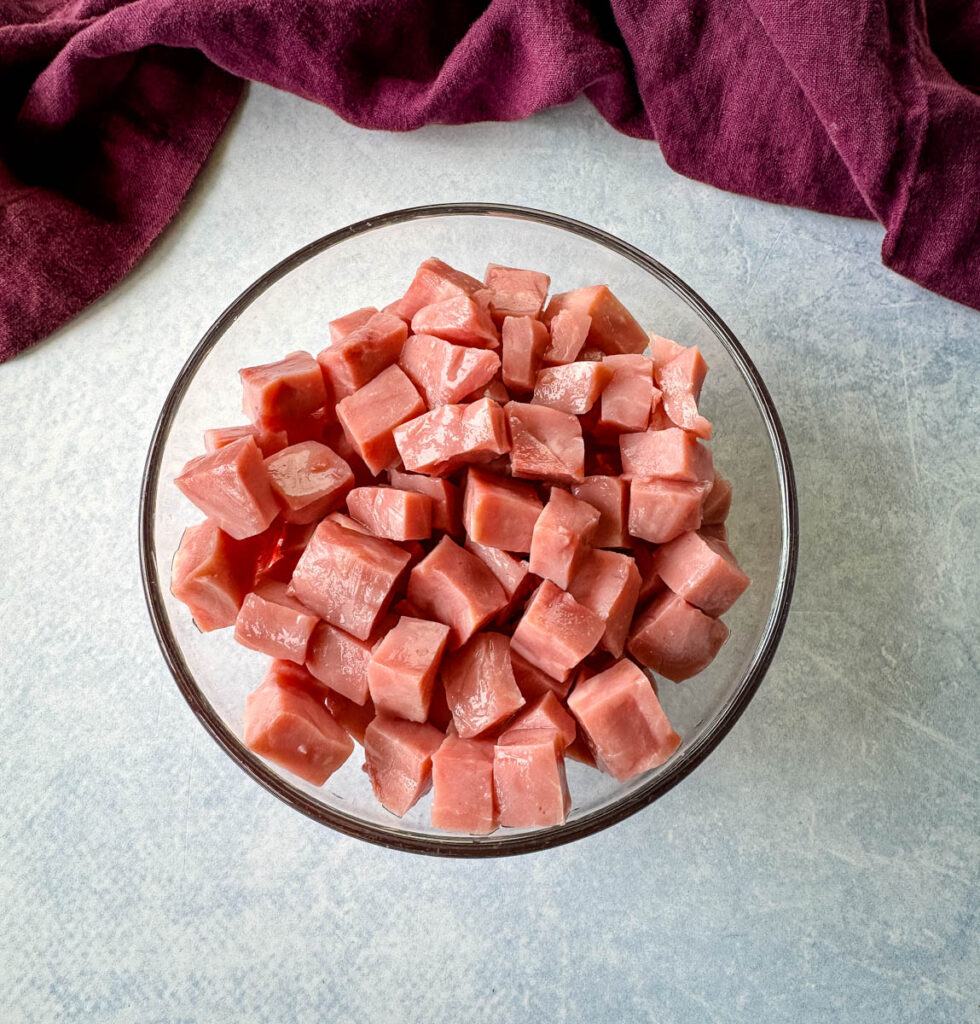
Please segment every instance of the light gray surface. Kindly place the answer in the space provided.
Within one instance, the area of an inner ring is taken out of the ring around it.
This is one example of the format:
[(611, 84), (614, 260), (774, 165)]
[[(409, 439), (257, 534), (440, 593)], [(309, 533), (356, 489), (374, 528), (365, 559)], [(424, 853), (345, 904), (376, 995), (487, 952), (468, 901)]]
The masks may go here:
[[(0, 985), (3, 1021), (794, 1021), (959, 1022), (980, 1020), (980, 714), (978, 708), (980, 318), (879, 267), (880, 228), (731, 197), (672, 174), (655, 146), (618, 136), (582, 102), (520, 124), (431, 129), (407, 136), (363, 133), (304, 101), (254, 87), (178, 222), (126, 282), (47, 342), (0, 369), (0, 653)], [(447, 862), (387, 852), (334, 834), (298, 815), (253, 784), (199, 727), (168, 675), (144, 611), (136, 555), (138, 481), (156, 414), (187, 353), (221, 309), (266, 268), (308, 240), (381, 209), (448, 200), (495, 200), (548, 208), (600, 225), (652, 253), (690, 282), (727, 320), (757, 363), (783, 417), (797, 468), (803, 539), (795, 603), (780, 651), (755, 701), (724, 743), (694, 775), (645, 812), (601, 835), (548, 853), (491, 862)]]

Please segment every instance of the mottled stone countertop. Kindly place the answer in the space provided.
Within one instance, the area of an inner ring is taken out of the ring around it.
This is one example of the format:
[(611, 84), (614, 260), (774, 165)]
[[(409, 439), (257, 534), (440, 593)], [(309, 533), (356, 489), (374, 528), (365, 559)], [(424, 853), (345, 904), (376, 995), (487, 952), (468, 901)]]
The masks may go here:
[[(319, 106), (254, 86), (177, 222), (122, 286), (34, 350), (0, 368), (0, 787), (0, 1017), (5, 1021), (625, 1022), (980, 1021), (980, 317), (881, 268), (880, 227), (737, 198), (674, 175), (655, 146), (618, 136), (583, 102), (520, 123), (429, 129), (405, 136), (356, 131)], [(548, 853), (462, 863), (389, 852), (334, 834), (283, 805), (243, 775), (196, 722), (164, 667), (143, 604), (136, 553), (139, 477), (158, 409), (186, 355), (220, 310), (265, 269), (308, 240), (379, 210), (449, 200), (491, 200), (546, 208), (600, 225), (657, 256), (701, 292), (743, 340), (769, 386), (787, 429), (800, 489), (802, 544), (795, 601), (782, 644), (761, 690), (732, 733), (700, 769), (653, 806), (609, 831)]]

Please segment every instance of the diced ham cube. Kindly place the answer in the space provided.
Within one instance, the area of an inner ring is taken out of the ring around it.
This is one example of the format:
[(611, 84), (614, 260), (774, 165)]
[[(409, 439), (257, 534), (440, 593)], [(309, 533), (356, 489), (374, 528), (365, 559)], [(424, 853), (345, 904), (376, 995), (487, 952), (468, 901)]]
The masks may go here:
[(721, 620), (708, 616), (676, 594), (668, 590), (659, 595), (635, 621), (628, 645), (629, 651), (638, 661), (674, 682), (680, 682), (701, 672), (713, 661), (729, 635), (728, 628)]
[(307, 692), (288, 681), (283, 681), (280, 662), (273, 662), (265, 678), (258, 688), (246, 698), (244, 717), (244, 738), (247, 748), (316, 786), (321, 786), (347, 759), (353, 750), (353, 741), (331, 716), (325, 706)]
[(433, 335), (453, 343), (478, 348), (496, 348), (499, 344), (498, 332), (486, 308), (469, 296), (457, 296), (422, 307), (412, 316), (411, 325), (413, 333)]
[(625, 354), (604, 357), (603, 363), (612, 373), (612, 378), (601, 394), (599, 432), (607, 436), (645, 431), (648, 427), (653, 403), (654, 390), (652, 377), (653, 369), (651, 361), (643, 355)]
[(461, 497), (459, 488), (455, 484), (443, 479), (389, 468), (388, 477), (392, 486), (402, 490), (415, 492), (430, 497), (432, 504), (432, 529), (456, 534), (461, 529)]
[(424, 403), (408, 377), (396, 366), (390, 366), (359, 390), (338, 402), (336, 409), (345, 434), (370, 471), (377, 474), (394, 462), (398, 454), (393, 434), (395, 428), (426, 411)]
[(708, 368), (697, 347), (691, 347), (684, 350), (664, 366), (659, 367), (656, 372), (656, 382), (661, 391), (664, 410), (672, 422), (706, 440), (711, 438), (712, 424), (698, 412), (698, 403), (704, 378)]
[(498, 326), (506, 317), (540, 317), (550, 285), (550, 276), (540, 272), (489, 264), (483, 280), (489, 292), (489, 309)]
[(257, 444), (263, 456), (267, 457), (283, 449), (289, 443), (286, 431), (270, 430), (252, 425), (246, 425), (222, 428), (212, 428), (204, 431), (205, 450), (209, 453), (216, 451), (242, 438), (251, 436), (255, 438)]
[(545, 580), (531, 598), (514, 632), (511, 643), (514, 651), (557, 680), (564, 681), (575, 667), (594, 649), (605, 631), (605, 623), (593, 612), (579, 603), (549, 580)]
[(548, 331), (543, 323), (530, 317), (508, 317), (503, 321), (502, 334), (502, 377), (504, 385), (513, 393), (525, 393), (533, 391), (537, 373), (549, 341)]
[(583, 480), (585, 451), (581, 425), (575, 416), (546, 406), (509, 402), (505, 408), (511, 439), (511, 456), (512, 472), (515, 477), (569, 483)]
[(587, 502), (599, 511), (600, 518), (591, 542), (595, 548), (622, 548), (630, 545), (627, 528), (628, 484), (618, 476), (596, 475), (586, 477), (582, 482), (572, 485), (571, 492), (577, 499)]
[(501, 735), (500, 739), (505, 739), (517, 731), (531, 729), (551, 729), (558, 733), (562, 740), (562, 746), (567, 747), (574, 742), (577, 734), (577, 728), (575, 720), (564, 708), (553, 692), (547, 692), (519, 713), (509, 725), (507, 731)]
[(675, 733), (661, 707), (651, 682), (636, 665), (624, 658), (605, 671), (578, 683), (568, 699), (568, 707), (580, 724), (596, 758), (597, 765), (620, 781), (624, 782), (665, 762), (680, 744), (680, 737)]
[(263, 365), (245, 368), (239, 371), (243, 387), (243, 410), (253, 424), (272, 430), (281, 430), (291, 422), (309, 415), (326, 404), (327, 395), (322, 374), (316, 360), (308, 352), (296, 351), (279, 361)]
[(542, 360), (548, 366), (572, 363), (580, 354), (585, 344), (591, 325), (591, 316), (569, 309), (562, 309), (549, 322), (550, 341)]
[(324, 688), (324, 704), (331, 715), (350, 737), (363, 746), (366, 728), (376, 716), (374, 708), (369, 696), (364, 704), (360, 705), (337, 692), (329, 688)]
[(662, 430), (650, 430), (640, 433), (620, 435), (620, 445), (624, 476), (659, 477), (695, 482), (711, 481), (713, 472), (711, 452), (690, 432), (675, 427)]
[(234, 635), (236, 642), (277, 659), (287, 660), (304, 665), (310, 638), (317, 621), (316, 615), (286, 593), (286, 584), (270, 580), (263, 583), (258, 590), (247, 595), (236, 619)]
[(727, 611), (749, 585), (749, 577), (740, 569), (727, 545), (715, 539), (691, 531), (656, 549), (653, 562), (656, 571), (671, 590), (709, 615), (716, 617)]
[(403, 616), (378, 644), (369, 662), (367, 671), (371, 697), (378, 713), (422, 723), (427, 720), (438, 667), (446, 646), (449, 630), (447, 626), (441, 623)]
[(262, 456), (254, 438), (250, 436), (233, 442), (215, 451), (190, 460), (175, 481), (182, 493), (231, 537), (240, 540), (260, 534), (269, 527), (279, 510)]
[(510, 654), (512, 667), (518, 687), (527, 702), (531, 702), (549, 692), (554, 693), (557, 698), (565, 699), (575, 680), (573, 674), (561, 682), (528, 661), (515, 650), (512, 645)]
[(565, 772), (562, 738), (552, 729), (514, 731), (497, 740), (494, 755), (494, 784), (498, 802), (500, 824), (506, 827), (554, 826), (564, 822), (571, 805)]
[(641, 585), (640, 575), (633, 559), (627, 555), (605, 550), (593, 550), (571, 582), (569, 592), (580, 604), (594, 612), (606, 625), (599, 645), (615, 657), (621, 656), (637, 604)]
[(432, 499), (421, 493), (389, 487), (360, 487), (351, 491), (347, 498), (349, 513), (375, 536), (398, 541), (419, 540), (431, 537), (432, 519)]
[(501, 367), (500, 358), (495, 352), (453, 344), (440, 338), (423, 334), (409, 336), (402, 349), (399, 364), (420, 391), (429, 409), (442, 405), (458, 403), (475, 390), (488, 384)]
[(452, 267), (437, 258), (429, 258), (420, 265), (405, 295), (388, 308), (409, 322), (417, 311), (423, 307), (456, 296), (472, 295), (484, 287), (483, 282)]
[(628, 353), (641, 353), (647, 346), (649, 338), (625, 307), (604, 284), (562, 293), (552, 297), (544, 314), (544, 319), (547, 323), (562, 310), (569, 310), (590, 316), (591, 320), (587, 343), (609, 354)]
[(349, 333), (340, 343), (332, 344), (320, 352), (317, 357), (324, 378), (329, 384), (335, 401), (348, 397), (365, 386), (385, 370), (397, 362), (408, 333), (404, 321), (389, 313), (381, 312), (375, 314), (361, 326)]
[(374, 638), (359, 639), (329, 623), (321, 621), (314, 628), (307, 650), (306, 665), (308, 670), (318, 681), (359, 706), (363, 706), (368, 699), (369, 691), (367, 669), (372, 653)]
[(375, 795), (385, 808), (399, 817), (405, 814), (431, 787), (432, 756), (440, 747), (444, 737), (440, 731), (428, 723), (417, 723), (380, 715), (367, 726), (364, 738), (365, 764)]
[(352, 333), (367, 324), (378, 311), (376, 307), (364, 307), (329, 322), (328, 327), (332, 345), (337, 345), (344, 341)]
[(328, 447), (315, 441), (307, 441), (287, 447), (266, 459), (265, 463), (272, 488), (283, 509), (283, 519), (288, 523), (307, 524), (318, 521), (341, 504), (345, 495), (354, 485), (354, 476), (348, 464)]
[(450, 649), (456, 649), (498, 614), (507, 605), (507, 597), (497, 579), (479, 558), (455, 544), (450, 538), (444, 536), (431, 552), (411, 570), (407, 593), (408, 599), (428, 618), (445, 623), (450, 627)]
[(657, 478), (636, 477), (630, 482), (629, 529), (630, 535), (658, 544), (665, 543), (688, 531), (696, 530), (700, 527), (702, 518), (702, 506), (709, 484)]
[(502, 633), (480, 632), (469, 640), (462, 648), (446, 657), (441, 668), (447, 701), (458, 735), (463, 738), (471, 738), (487, 731), (503, 722), (524, 705), (524, 699), (516, 683), (509, 654), (510, 642)]
[(676, 342), (649, 331), (648, 336), (648, 343), (650, 358), (655, 370), (666, 365), (684, 351), (684, 347)]
[(415, 472), (444, 476), (465, 463), (486, 463), (509, 451), (506, 420), (500, 406), (487, 398), (470, 404), (441, 406), (398, 427), (394, 432), (394, 440), (406, 468)]
[(715, 471), (711, 487), (704, 499), (701, 520), (702, 526), (722, 524), (726, 521), (730, 510), (733, 489), (731, 483)]
[(591, 541), (600, 520), (600, 513), (591, 505), (575, 498), (561, 488), (553, 487), (547, 504), (535, 524), (531, 542), (529, 564), (532, 573), (549, 580), (566, 590), (571, 580), (591, 551)]
[(251, 542), (236, 541), (223, 531), (210, 519), (185, 530), (172, 564), (171, 589), (174, 596), (188, 607), (198, 627), (205, 632), (233, 625), (247, 593), (251, 587), (255, 570), (255, 554)]
[(432, 784), (431, 825), (448, 831), (476, 835), (491, 834), (497, 827), (497, 809), (493, 783), (494, 744), (492, 740), (464, 739), (454, 736), (447, 736), (432, 758)]
[(463, 507), (463, 524), (468, 537), (475, 542), (509, 551), (530, 552), (532, 532), (544, 505), (532, 486), (471, 467), (467, 471)]
[(612, 377), (612, 372), (604, 362), (577, 362), (565, 365), (546, 367), (538, 371), (532, 403), (536, 405), (544, 405), (578, 416), (589, 412)]
[(366, 640), (394, 597), (396, 586), (410, 560), (410, 554), (390, 541), (359, 534), (326, 519), (320, 523), (299, 560), (290, 585), (290, 592), (320, 617), (360, 639)]

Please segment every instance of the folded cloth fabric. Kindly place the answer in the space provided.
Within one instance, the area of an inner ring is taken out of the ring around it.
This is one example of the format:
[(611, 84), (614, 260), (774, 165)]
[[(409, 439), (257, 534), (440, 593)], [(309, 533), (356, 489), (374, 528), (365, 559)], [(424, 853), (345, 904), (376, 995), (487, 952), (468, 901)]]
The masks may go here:
[(838, 214), (876, 218), (886, 227), (882, 258), (888, 266), (937, 292), (980, 309), (980, 5), (974, 0), (726, 0), (489, 0), (85, 0), (0, 0), (0, 359), (8, 358), (47, 334), (117, 282), (139, 259), (175, 213), (235, 106), (242, 78), (257, 79), (327, 105), (350, 122), (370, 129), (409, 130), (426, 124), (519, 119), (584, 92), (615, 128), (637, 137), (658, 140), (668, 164), (681, 173), (735, 192)]

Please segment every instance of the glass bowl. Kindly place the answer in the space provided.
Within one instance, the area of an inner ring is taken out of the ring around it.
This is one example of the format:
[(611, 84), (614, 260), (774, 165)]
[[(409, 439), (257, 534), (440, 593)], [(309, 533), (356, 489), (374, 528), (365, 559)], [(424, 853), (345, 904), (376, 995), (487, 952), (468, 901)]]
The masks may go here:
[[(146, 600), (161, 650), (184, 697), (207, 730), (245, 772), (291, 806), (337, 831), (391, 848), (442, 856), (492, 856), (539, 850), (575, 840), (613, 824), (653, 802), (691, 772), (719, 743), (752, 699), (775, 652), (788, 613), (797, 560), (798, 528), (795, 487), (786, 439), (768, 391), (743, 348), (723, 321), (691, 288), (653, 258), (602, 230), (555, 214), (495, 204), (469, 203), (419, 207), (381, 215), (338, 230), (304, 247), (267, 272), (230, 305), (200, 341), (176, 379), (159, 416), (146, 463), (141, 495), (140, 558)], [(298, 348), (316, 353), (327, 344), (327, 321), (362, 306), (387, 304), (404, 292), (417, 265), (432, 254), (479, 277), (488, 261), (549, 272), (554, 292), (606, 282), (646, 329), (700, 348), (710, 367), (701, 407), (716, 428), (712, 447), (717, 468), (735, 484), (729, 531), (731, 547), (753, 582), (725, 618), (732, 634), (712, 666), (681, 685), (658, 679), (660, 699), (683, 744), (665, 764), (625, 784), (571, 760), (567, 775), (573, 802), (567, 821), (557, 828), (501, 829), (486, 838), (443, 833), (429, 826), (429, 796), (398, 820), (377, 803), (361, 766), (360, 748), (321, 789), (279, 770), (244, 747), (242, 718), (245, 696), (260, 682), (268, 659), (235, 644), (229, 630), (202, 634), (169, 589), (170, 565), (183, 529), (201, 516), (172, 483), (186, 461), (203, 450), (203, 429), (242, 422), (238, 368), (275, 360)]]

